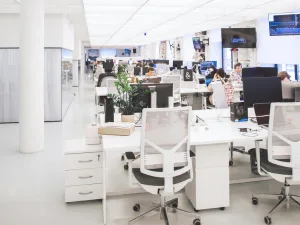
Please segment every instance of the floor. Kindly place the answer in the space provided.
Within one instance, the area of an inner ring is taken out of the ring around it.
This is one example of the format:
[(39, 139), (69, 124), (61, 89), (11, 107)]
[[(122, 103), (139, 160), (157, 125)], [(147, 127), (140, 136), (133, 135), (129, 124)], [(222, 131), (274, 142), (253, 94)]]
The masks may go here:
[[(65, 204), (64, 199), (63, 148), (64, 140), (84, 137), (85, 124), (95, 121), (95, 113), (93, 83), (82, 78), (82, 86), (78, 89), (72, 89), (76, 95), (62, 123), (45, 123), (45, 150), (41, 153), (26, 155), (18, 153), (18, 124), (0, 125), (0, 141), (1, 145), (0, 156), (0, 225), (102, 225), (102, 205), (101, 201)], [(252, 192), (278, 192), (282, 185), (274, 181), (263, 182), (231, 185), (231, 207), (224, 211), (216, 210), (203, 211), (199, 213), (203, 225), (230, 225), (235, 224), (250, 225), (257, 225), (264, 224), (263, 218), (277, 201), (271, 200), (261, 200), (259, 206), (252, 206), (251, 201)], [(157, 197), (144, 194), (113, 197), (108, 198), (108, 225), (125, 225), (130, 218), (138, 215), (132, 209), (132, 205), (139, 201), (158, 201)], [(273, 224), (280, 225), (294, 225), (299, 224), (300, 218), (299, 208), (293, 204), (290, 210), (280, 209), (273, 215)], [(248, 156), (243, 156), (236, 154), (235, 168), (231, 170), (231, 176), (237, 176), (242, 169), (247, 177), (251, 175)], [(170, 213), (170, 220), (175, 222), (170, 224), (192, 224), (193, 218)], [(182, 192), (177, 195), (180, 200), (179, 207), (190, 210), (193, 209)], [(135, 223), (140, 225), (147, 224), (163, 224), (157, 216), (152, 218)], [(300, 194), (300, 187), (295, 187), (294, 191)], [(149, 208), (142, 206), (142, 212)]]

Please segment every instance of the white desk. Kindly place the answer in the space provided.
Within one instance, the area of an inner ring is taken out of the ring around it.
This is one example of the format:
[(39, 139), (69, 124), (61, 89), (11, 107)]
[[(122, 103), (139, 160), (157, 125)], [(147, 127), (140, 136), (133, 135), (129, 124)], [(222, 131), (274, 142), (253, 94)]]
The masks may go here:
[[(196, 114), (207, 122), (207, 126), (201, 126), (198, 125), (193, 127), (191, 133), (190, 141), (192, 148), (196, 155), (193, 160), (194, 172), (194, 179), (186, 188), (186, 194), (196, 210), (224, 207), (229, 207), (229, 186), (230, 182), (235, 183), (239, 181), (230, 181), (229, 172), (229, 143), (239, 141), (253, 141), (266, 139), (268, 132), (262, 129), (257, 132), (257, 136), (253, 137), (247, 137), (240, 134), (238, 128), (251, 128), (258, 129), (257, 125), (251, 122), (235, 123), (231, 122), (228, 118), (224, 118), (219, 121), (217, 119), (218, 110), (202, 110), (198, 111), (193, 111), (193, 120), (196, 120)], [(103, 148), (105, 152), (107, 165), (107, 192), (107, 196), (140, 193), (144, 192), (141, 188), (133, 188), (128, 182), (128, 171), (123, 170), (123, 165), (120, 160), (122, 154), (128, 151), (139, 152), (140, 142), (141, 128), (136, 128), (136, 130), (130, 137), (112, 136), (102, 136)], [(229, 110), (219, 110), (222, 117), (229, 116)], [(214, 195), (214, 201), (210, 198)]]

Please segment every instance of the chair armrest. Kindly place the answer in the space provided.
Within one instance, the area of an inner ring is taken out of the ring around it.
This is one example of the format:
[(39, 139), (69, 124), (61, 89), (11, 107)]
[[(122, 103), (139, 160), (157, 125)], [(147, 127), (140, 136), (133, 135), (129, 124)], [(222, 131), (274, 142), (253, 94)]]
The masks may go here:
[(126, 159), (132, 161), (133, 161), (137, 159), (140, 157), (140, 153), (136, 154), (135, 154), (132, 152), (126, 152), (125, 155)]

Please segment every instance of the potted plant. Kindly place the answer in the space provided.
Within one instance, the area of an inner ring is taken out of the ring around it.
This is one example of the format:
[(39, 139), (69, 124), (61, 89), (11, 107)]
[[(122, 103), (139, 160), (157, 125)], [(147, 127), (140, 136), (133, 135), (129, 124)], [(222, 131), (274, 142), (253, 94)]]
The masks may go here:
[(128, 80), (127, 74), (125, 71), (125, 67), (122, 68), (117, 75), (117, 80), (115, 83), (118, 93), (118, 95), (113, 94), (109, 94), (108, 97), (113, 99), (114, 103), (115, 106), (119, 108), (120, 113), (122, 114), (121, 116), (122, 122), (127, 122), (134, 123), (135, 119), (135, 117), (134, 113), (140, 111), (141, 111), (144, 106), (144, 102), (140, 100), (142, 96), (147, 93), (137, 90), (139, 89), (135, 86), (131, 86), (130, 84), (130, 80)]

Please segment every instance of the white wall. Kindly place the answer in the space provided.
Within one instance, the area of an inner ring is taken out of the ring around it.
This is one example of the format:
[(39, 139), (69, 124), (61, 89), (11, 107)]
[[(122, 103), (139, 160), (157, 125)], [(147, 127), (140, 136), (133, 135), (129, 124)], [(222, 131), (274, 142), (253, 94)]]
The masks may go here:
[(209, 39), (209, 46), (206, 46), (206, 61), (217, 61), (217, 67), (220, 68), (222, 67), (222, 44), (221, 29), (214, 29), (207, 32), (207, 36)]
[(116, 53), (116, 49), (108, 49), (102, 48), (104, 49), (100, 49), (99, 56), (100, 57), (115, 57)]
[(300, 36), (283, 36), (277, 37), (269, 35), (269, 30), (268, 17), (256, 21), (258, 22), (256, 23), (257, 35), (257, 47), (258, 63), (261, 64), (300, 64), (300, 59), (299, 55), (300, 49)]
[[(73, 25), (71, 25), (66, 17), (60, 14), (46, 14), (45, 17), (45, 47), (53, 47), (65, 48), (70, 50), (74, 50), (74, 30)], [(20, 47), (20, 14), (0, 14), (0, 32), (1, 30), (0, 39), (0, 47), (2, 48), (7, 47), (5, 48)]]
[(195, 53), (195, 49), (194, 48), (192, 39), (194, 36), (192, 33), (191, 35), (187, 35), (183, 36), (182, 40), (181, 49), (181, 60), (186, 61), (194, 61), (193, 56), (194, 58)]

